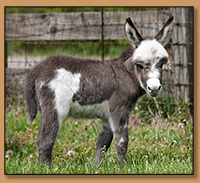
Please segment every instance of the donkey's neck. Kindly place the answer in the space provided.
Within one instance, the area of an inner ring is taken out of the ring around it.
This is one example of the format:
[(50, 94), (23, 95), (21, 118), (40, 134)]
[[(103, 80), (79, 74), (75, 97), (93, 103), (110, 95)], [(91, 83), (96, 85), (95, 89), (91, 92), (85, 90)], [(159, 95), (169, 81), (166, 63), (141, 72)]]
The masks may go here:
[(132, 80), (132, 84), (134, 85), (135, 91), (134, 95), (136, 96), (133, 96), (137, 99), (139, 98), (146, 93), (144, 89), (140, 86), (140, 83), (138, 79), (136, 66), (133, 62), (132, 57), (131, 57), (125, 62), (124, 63), (124, 67), (127, 73)]

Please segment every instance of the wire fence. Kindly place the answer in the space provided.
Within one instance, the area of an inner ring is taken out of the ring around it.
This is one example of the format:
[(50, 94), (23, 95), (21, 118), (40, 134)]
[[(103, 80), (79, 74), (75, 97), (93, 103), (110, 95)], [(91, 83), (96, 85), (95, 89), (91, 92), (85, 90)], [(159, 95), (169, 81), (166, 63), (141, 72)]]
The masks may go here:
[[(161, 105), (169, 106), (168, 111), (169, 111), (170, 105), (174, 106), (181, 102), (180, 100), (184, 100), (188, 111), (193, 114), (193, 49), (193, 8), (191, 7), (144, 8), (129, 7), (126, 11), (116, 11), (120, 8), (110, 11), (105, 8), (94, 8), (94, 11), (84, 11), (84, 7), (81, 12), (74, 12), (72, 7), (69, 12), (67, 7), (65, 13), (37, 13), (31, 9), (29, 13), (5, 14), (5, 64), (6, 78), (5, 82), (6, 86), (5, 90), (6, 92), (6, 106), (9, 102), (10, 96), (24, 95), (24, 87), (26, 74), (33, 66), (43, 60), (46, 56), (54, 54), (66, 54), (84, 57), (90, 57), (102, 59), (119, 56), (129, 45), (124, 32), (124, 24), (127, 17), (131, 18), (141, 34), (144, 36), (155, 35), (162, 27), (171, 13), (174, 17), (174, 27), (172, 39), (166, 47), (169, 54), (169, 62), (164, 66), (163, 77), (163, 91), (161, 97), (166, 99), (157, 102)], [(153, 99), (152, 101), (146, 101), (146, 103), (154, 103)]]

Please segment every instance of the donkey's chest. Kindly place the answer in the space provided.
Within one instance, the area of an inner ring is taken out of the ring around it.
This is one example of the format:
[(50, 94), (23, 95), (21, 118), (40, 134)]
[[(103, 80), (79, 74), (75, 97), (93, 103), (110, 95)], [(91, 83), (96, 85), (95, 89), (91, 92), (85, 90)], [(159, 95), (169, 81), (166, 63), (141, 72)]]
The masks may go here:
[(106, 100), (101, 103), (89, 105), (80, 105), (77, 101), (75, 102), (71, 102), (70, 106), (70, 110), (69, 111), (68, 116), (75, 118), (89, 118), (91, 119), (96, 118), (107, 119), (109, 118), (108, 101)]

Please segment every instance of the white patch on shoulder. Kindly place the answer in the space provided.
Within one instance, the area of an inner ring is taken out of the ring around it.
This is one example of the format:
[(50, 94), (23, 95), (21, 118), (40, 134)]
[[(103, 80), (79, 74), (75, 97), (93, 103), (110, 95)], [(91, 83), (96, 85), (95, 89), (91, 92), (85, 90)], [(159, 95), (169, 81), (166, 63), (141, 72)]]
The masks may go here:
[(63, 68), (61, 68), (56, 70), (57, 73), (55, 77), (48, 85), (51, 90), (54, 91), (55, 97), (54, 101), (55, 105), (55, 109), (56, 109), (58, 113), (58, 117), (59, 125), (60, 126), (64, 118), (65, 117), (66, 117), (69, 111), (72, 100), (73, 95), (78, 92), (80, 83), (81, 74), (79, 73), (73, 74), (69, 71), (68, 71)]
[(108, 101), (107, 100), (100, 103), (99, 104), (85, 105), (81, 106), (77, 101), (71, 103), (69, 112), (68, 116), (70, 116), (76, 118), (87, 118), (92, 119), (96, 118), (107, 119), (109, 118)]
[(161, 59), (159, 58), (168, 57), (168, 54), (164, 47), (156, 40), (154, 39), (152, 40), (146, 40), (142, 41), (140, 45), (138, 47), (134, 52), (133, 56), (133, 60), (139, 60), (141, 61), (155, 63), (159, 61)]

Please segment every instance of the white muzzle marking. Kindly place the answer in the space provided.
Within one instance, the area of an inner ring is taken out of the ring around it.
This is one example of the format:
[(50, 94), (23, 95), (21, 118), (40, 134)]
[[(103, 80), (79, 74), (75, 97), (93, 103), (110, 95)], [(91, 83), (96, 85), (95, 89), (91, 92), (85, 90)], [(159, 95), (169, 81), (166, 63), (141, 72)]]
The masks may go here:
[(159, 79), (155, 78), (151, 78), (147, 80), (147, 92), (153, 97), (154, 97), (158, 96), (162, 88), (161, 84)]

